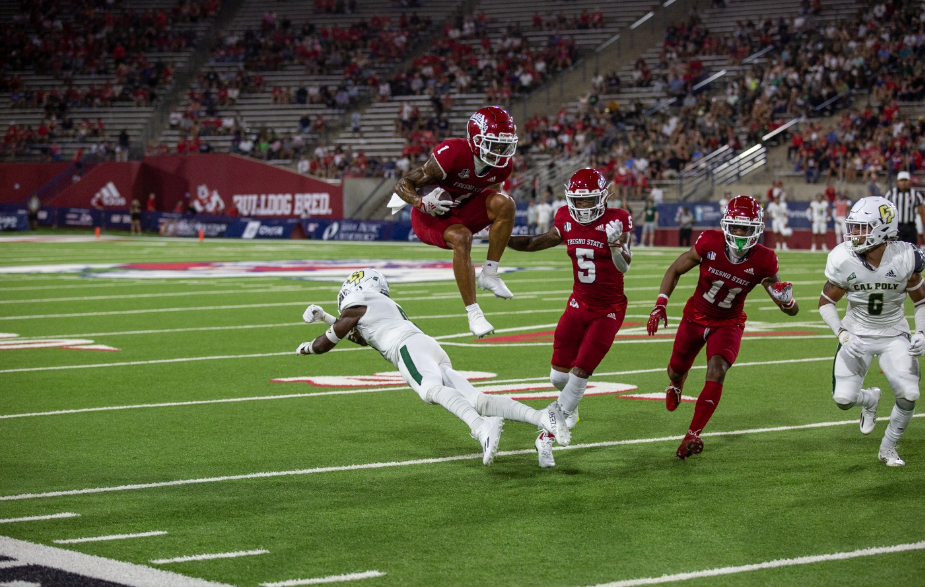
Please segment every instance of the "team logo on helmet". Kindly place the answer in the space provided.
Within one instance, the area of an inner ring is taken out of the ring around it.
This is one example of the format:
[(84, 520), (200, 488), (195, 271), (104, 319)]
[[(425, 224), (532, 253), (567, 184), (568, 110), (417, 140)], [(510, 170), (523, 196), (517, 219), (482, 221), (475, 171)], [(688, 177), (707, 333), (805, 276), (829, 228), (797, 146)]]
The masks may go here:
[(880, 217), (885, 223), (889, 223), (895, 216), (895, 210), (891, 207), (884, 204), (879, 207)]
[(470, 120), (474, 122), (479, 128), (482, 134), (483, 133), (487, 132), (488, 126), (486, 117), (481, 112), (477, 112), (472, 115)]

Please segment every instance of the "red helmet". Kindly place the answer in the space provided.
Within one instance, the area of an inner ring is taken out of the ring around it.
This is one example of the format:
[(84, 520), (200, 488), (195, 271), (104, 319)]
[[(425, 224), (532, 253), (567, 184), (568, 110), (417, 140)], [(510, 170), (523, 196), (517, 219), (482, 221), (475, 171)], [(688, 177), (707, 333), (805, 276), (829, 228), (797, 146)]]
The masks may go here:
[[(574, 173), (566, 187), (566, 201), (572, 218), (577, 222), (584, 225), (594, 221), (604, 214), (607, 199), (609, 192), (607, 188), (608, 182), (605, 176), (598, 169), (584, 168)], [(596, 202), (592, 206), (582, 207), (577, 206), (578, 200), (596, 198)]]
[[(758, 201), (753, 197), (744, 195), (737, 195), (729, 201), (726, 208), (723, 212), (723, 217), (720, 224), (724, 234), (726, 243), (735, 251), (741, 253), (757, 244), (758, 239), (764, 230), (763, 210)], [(733, 228), (739, 229), (735, 233), (731, 232)]]
[(478, 110), (469, 120), (467, 124), (467, 140), (474, 156), (490, 166), (501, 168), (506, 166), (514, 155), (518, 141), (515, 125), (512, 118), (507, 111), (498, 106), (489, 106)]

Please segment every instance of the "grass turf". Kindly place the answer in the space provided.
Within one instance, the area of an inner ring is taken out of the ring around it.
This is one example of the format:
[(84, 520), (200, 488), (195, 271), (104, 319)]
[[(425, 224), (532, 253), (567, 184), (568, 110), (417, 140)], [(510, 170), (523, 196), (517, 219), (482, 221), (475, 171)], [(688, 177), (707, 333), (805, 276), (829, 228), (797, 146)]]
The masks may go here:
[[(806, 334), (746, 338), (708, 433), (851, 420), (840, 426), (705, 437), (706, 452), (683, 463), (672, 456), (694, 408), (689, 402), (669, 414), (661, 402), (585, 397), (571, 449), (556, 450), (557, 468), (539, 470), (531, 447), (535, 432), (523, 424), (507, 423), (500, 449), (529, 452), (499, 456), (492, 468), (482, 467), (465, 426), (438, 406), (426, 406), (407, 387), (376, 392), (0, 419), (0, 496), (215, 477), (472, 455), (471, 459), (65, 496), (0, 501), (0, 519), (73, 511), (81, 517), (0, 525), (0, 534), (48, 545), (58, 539), (164, 530), (165, 536), (69, 545), (65, 548), (140, 564), (175, 556), (260, 549), (271, 551), (259, 556), (160, 565), (180, 573), (241, 586), (372, 570), (388, 573), (364, 585), (583, 585), (922, 541), (925, 446), (920, 418), (912, 422), (899, 451), (909, 465), (889, 470), (875, 459), (885, 422), (868, 438), (857, 432), (856, 412), (842, 413), (830, 401), (832, 336), (814, 311), (825, 261), (822, 255), (783, 253), (780, 276), (793, 282), (803, 310), (793, 319), (777, 311), (761, 291), (752, 292), (746, 306), (752, 330)], [(321, 326), (299, 324), (303, 306), (315, 301), (333, 312), (337, 285), (281, 278), (122, 280), (64, 274), (0, 276), (0, 331), (27, 337), (76, 336), (121, 349), (118, 353), (47, 349), (2, 351), (0, 360), (0, 415), (73, 409), (325, 392), (304, 383), (273, 383), (269, 379), (313, 375), (363, 375), (394, 370), (374, 350), (344, 350), (320, 357), (296, 357), (295, 346), (320, 334)], [(306, 259), (375, 259), (448, 260), (448, 253), (424, 246), (293, 242), (142, 240), (0, 244), (0, 265)], [(504, 277), (517, 297), (511, 302), (479, 297), (490, 320), (507, 335), (550, 331), (564, 307), (572, 277), (563, 248), (530, 255), (508, 251), (503, 265), (538, 268)], [(925, 553), (918, 551), (692, 580), (689, 585), (921, 584)], [(471, 337), (452, 337), (445, 346), (457, 369), (497, 372), (497, 379), (544, 378), (552, 347), (473, 343)], [(424, 331), (439, 338), (467, 332), (454, 282), (393, 284), (393, 296)], [(598, 378), (638, 386), (640, 393), (663, 391), (671, 339), (615, 343), (598, 372), (649, 371)], [(680, 250), (638, 250), (626, 283), (631, 304), (623, 334), (640, 334), (665, 269)], [(695, 271), (683, 278), (669, 308), (673, 327), (695, 282)], [(17, 369), (140, 362), (93, 368), (10, 372)], [(684, 391), (696, 396), (705, 372), (694, 369)], [(866, 383), (889, 388), (875, 366)], [(582, 445), (639, 439), (655, 441), (592, 447)], [(156, 363), (149, 362), (218, 356), (235, 358)], [(887, 416), (891, 396), (887, 390), (879, 415)]]

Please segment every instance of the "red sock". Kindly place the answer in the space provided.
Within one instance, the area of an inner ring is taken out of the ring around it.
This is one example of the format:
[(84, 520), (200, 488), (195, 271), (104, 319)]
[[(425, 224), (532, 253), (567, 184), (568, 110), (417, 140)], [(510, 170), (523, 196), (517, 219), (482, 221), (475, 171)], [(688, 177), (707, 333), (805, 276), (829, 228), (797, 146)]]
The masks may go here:
[(689, 433), (699, 435), (712, 416), (721, 398), (723, 384), (718, 382), (706, 381), (705, 385), (696, 402), (694, 415), (690, 424)]

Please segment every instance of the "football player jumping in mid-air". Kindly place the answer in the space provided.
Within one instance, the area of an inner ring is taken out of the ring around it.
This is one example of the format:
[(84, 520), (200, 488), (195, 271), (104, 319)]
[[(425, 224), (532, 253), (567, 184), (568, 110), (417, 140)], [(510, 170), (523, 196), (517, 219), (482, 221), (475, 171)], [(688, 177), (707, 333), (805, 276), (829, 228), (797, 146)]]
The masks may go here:
[[(925, 354), (925, 283), (921, 274), (925, 268), (925, 257), (920, 249), (906, 242), (894, 241), (898, 232), (897, 213), (894, 205), (883, 197), (867, 197), (858, 201), (847, 216), (844, 241), (829, 253), (825, 272), (826, 280), (819, 302), (819, 313), (839, 340), (833, 367), (833, 399), (842, 410), (861, 406), (860, 429), (865, 436), (874, 430), (881, 390), (875, 387), (862, 389), (862, 385), (874, 357), (879, 357), (879, 364), (894, 393), (895, 401), (879, 450), (879, 459), (889, 466), (901, 466), (905, 464), (896, 452), (896, 445), (913, 416), (916, 402), (920, 394), (920, 372), (918, 358)], [(911, 336), (904, 312), (904, 303), (907, 293), (913, 302), (915, 331)], [(840, 321), (836, 303), (847, 295), (848, 304), (844, 321)]]
[(389, 298), (389, 288), (386, 278), (374, 269), (365, 269), (353, 272), (344, 283), (338, 295), (339, 318), (335, 318), (316, 305), (310, 305), (303, 315), (305, 322), (325, 321), (331, 327), (314, 341), (302, 343), (296, 351), (301, 355), (323, 354), (331, 350), (343, 338), (372, 347), (397, 368), (405, 381), (426, 403), (441, 405), (468, 425), (473, 438), (480, 441), (483, 449), (483, 464), (490, 465), (495, 458), (504, 419), (532, 424), (555, 436), (560, 443), (568, 445), (570, 434), (563, 415), (555, 402), (544, 410), (536, 410), (510, 398), (490, 395), (477, 391), (461, 374), (454, 370), (448, 356), (434, 339), (424, 334), (406, 315), (402, 308)]
[(792, 284), (779, 281), (777, 256), (773, 251), (757, 242), (764, 228), (763, 211), (759, 203), (750, 196), (739, 195), (730, 200), (721, 220), (721, 230), (707, 230), (700, 235), (692, 248), (684, 253), (670, 266), (663, 279), (655, 307), (650, 314), (647, 327), (650, 336), (656, 333), (660, 321), (667, 327), (667, 303), (681, 276), (700, 264), (700, 275), (695, 292), (685, 305), (673, 346), (672, 354), (667, 370), (670, 384), (666, 390), (666, 408), (673, 412), (679, 404), (685, 379), (696, 357), (705, 344), (708, 363), (705, 386), (699, 396), (689, 429), (676, 453), (677, 458), (685, 459), (703, 451), (703, 442), (699, 436), (720, 402), (725, 374), (737, 358), (747, 316), (743, 311), (746, 295), (760, 283), (783, 312), (791, 316), (798, 314), (798, 305), (792, 295)]
[[(558, 400), (569, 428), (574, 427), (578, 420), (577, 406), (585, 391), (589, 377), (607, 354), (625, 317), (627, 302), (623, 289), (623, 275), (629, 268), (632, 256), (628, 240), (633, 228), (632, 216), (625, 209), (606, 209), (606, 202), (609, 192), (606, 177), (595, 169), (586, 168), (574, 173), (566, 188), (567, 207), (560, 208), (556, 214), (553, 227), (546, 233), (530, 237), (514, 236), (507, 245), (517, 251), (538, 251), (565, 243), (573, 264), (574, 280), (573, 292), (555, 330), (550, 381), (560, 392)], [(553, 467), (552, 436), (544, 431), (535, 442), (541, 467)]]
[[(467, 126), (467, 139), (451, 138), (440, 143), (423, 165), (414, 169), (397, 183), (390, 207), (396, 208), (408, 204), (414, 206), (411, 216), (413, 231), (421, 241), (430, 245), (453, 250), (453, 271), (467, 312), (470, 331), (480, 338), (493, 332), (494, 328), (486, 319), (476, 300), (476, 287), (493, 292), (498, 298), (511, 299), (513, 295), (498, 274), (499, 262), (514, 226), (516, 208), (512, 199), (500, 191), (502, 184), (511, 174), (518, 139), (513, 119), (502, 107), (490, 106), (478, 110), (470, 119)], [(471, 258), (472, 236), (490, 225), (489, 248), (477, 282)], [(428, 186), (439, 186), (423, 196), (417, 191)]]

